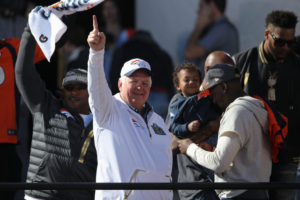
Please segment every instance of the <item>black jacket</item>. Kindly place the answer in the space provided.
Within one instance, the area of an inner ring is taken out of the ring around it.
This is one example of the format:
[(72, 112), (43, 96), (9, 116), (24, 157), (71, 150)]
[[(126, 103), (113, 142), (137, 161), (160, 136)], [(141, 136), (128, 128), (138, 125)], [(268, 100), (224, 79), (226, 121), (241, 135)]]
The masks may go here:
[[(27, 182), (36, 183), (78, 182), (95, 182), (97, 160), (92, 129), (92, 121), (85, 129), (81, 116), (71, 111), (62, 100), (55, 97), (46, 88), (35, 68), (33, 61), (35, 47), (36, 43), (28, 28), (25, 28), (20, 45), (19, 53), (16, 64), (15, 74), (17, 86), (26, 104), (30, 110), (33, 116), (33, 130), (29, 169), (27, 175)], [(33, 197), (45, 199), (61, 199), (66, 200), (70, 199), (75, 200), (82, 199), (86, 200), (90, 199), (94, 199), (94, 191), (82, 190), (49, 190), (45, 191), (31, 190), (27, 190), (26, 194)]]
[(276, 63), (268, 62), (264, 54), (262, 43), (261, 43), (260, 47), (255, 47), (240, 53), (234, 56), (237, 68), (240, 70), (241, 76), (241, 82), (246, 93), (250, 95), (257, 95), (267, 99), (268, 90), (268, 86), (267, 82), (269, 70), (278, 70), (278, 75), (277, 82), (275, 86), (276, 92), (276, 101), (273, 103), (278, 110), (288, 118), (288, 128), (287, 143), (283, 150), (279, 159), (282, 161), (286, 160), (288, 162), (292, 157), (300, 155), (300, 149), (298, 144), (300, 139), (299, 129), (297, 125), (300, 118), (300, 82), (299, 78), (300, 74), (300, 58), (293, 52), (289, 53), (283, 62)]

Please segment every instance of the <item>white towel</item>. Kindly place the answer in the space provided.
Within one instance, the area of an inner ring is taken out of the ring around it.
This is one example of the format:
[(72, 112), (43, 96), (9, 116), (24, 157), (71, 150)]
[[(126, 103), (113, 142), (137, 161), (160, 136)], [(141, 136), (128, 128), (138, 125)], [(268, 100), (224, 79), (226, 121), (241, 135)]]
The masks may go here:
[(29, 26), (34, 37), (43, 52), (45, 56), (49, 62), (51, 57), (54, 52), (55, 48), (55, 44), (61, 37), (65, 32), (67, 30), (67, 26), (62, 22), (60, 18), (64, 15), (68, 15), (72, 14), (76, 12), (83, 11), (90, 9), (102, 2), (104, 0), (62, 0), (58, 2), (47, 7), (38, 6), (31, 11), (29, 15)]

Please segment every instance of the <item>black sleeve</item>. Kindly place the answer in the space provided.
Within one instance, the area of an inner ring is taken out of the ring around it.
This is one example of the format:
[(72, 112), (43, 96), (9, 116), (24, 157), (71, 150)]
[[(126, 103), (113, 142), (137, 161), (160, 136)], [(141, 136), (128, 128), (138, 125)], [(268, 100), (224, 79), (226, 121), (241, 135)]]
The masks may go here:
[(241, 63), (241, 55), (240, 54), (236, 54), (233, 56), (233, 60), (234, 58), (236, 68), (240, 71), (238, 72), (241, 72), (241, 66), (242, 68)]
[(19, 51), (17, 58), (15, 70), (15, 74), (16, 84), (26, 104), (32, 113), (36, 112), (41, 111), (44, 102), (45, 105), (46, 97), (48, 94), (44, 83), (35, 68), (34, 61), (35, 51), (36, 47), (36, 43), (34, 38), (30, 31), (29, 27), (26, 26), (22, 35)]

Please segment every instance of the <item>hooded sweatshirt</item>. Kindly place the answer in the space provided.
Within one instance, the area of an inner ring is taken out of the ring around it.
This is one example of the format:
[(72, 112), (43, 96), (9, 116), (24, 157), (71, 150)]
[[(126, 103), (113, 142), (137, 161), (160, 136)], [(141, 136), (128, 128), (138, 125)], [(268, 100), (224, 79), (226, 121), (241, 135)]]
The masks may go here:
[[(270, 177), (272, 164), (271, 149), (271, 144), (267, 134), (268, 128), (268, 114), (262, 102), (249, 96), (248, 96), (238, 98), (228, 106), (221, 120), (218, 136), (218, 143), (214, 152), (208, 152), (202, 149), (195, 144), (190, 145), (187, 150), (187, 154), (194, 159), (201, 165), (215, 171), (215, 182), (268, 182)], [(216, 190), (220, 198), (232, 198), (246, 191), (244, 190)]]

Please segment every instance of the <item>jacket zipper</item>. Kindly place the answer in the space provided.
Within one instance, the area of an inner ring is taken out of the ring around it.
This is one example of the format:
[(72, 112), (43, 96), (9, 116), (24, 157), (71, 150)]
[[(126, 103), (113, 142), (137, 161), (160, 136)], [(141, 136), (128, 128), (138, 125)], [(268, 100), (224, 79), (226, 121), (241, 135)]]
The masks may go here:
[(84, 163), (84, 158), (86, 154), (92, 138), (93, 138), (94, 134), (93, 135), (93, 130), (91, 130), (88, 135), (87, 138), (86, 138), (81, 150), (80, 156), (78, 160), (79, 163)]
[(146, 123), (147, 128), (149, 133), (150, 139), (152, 139), (152, 135), (148, 126), (148, 123)]

